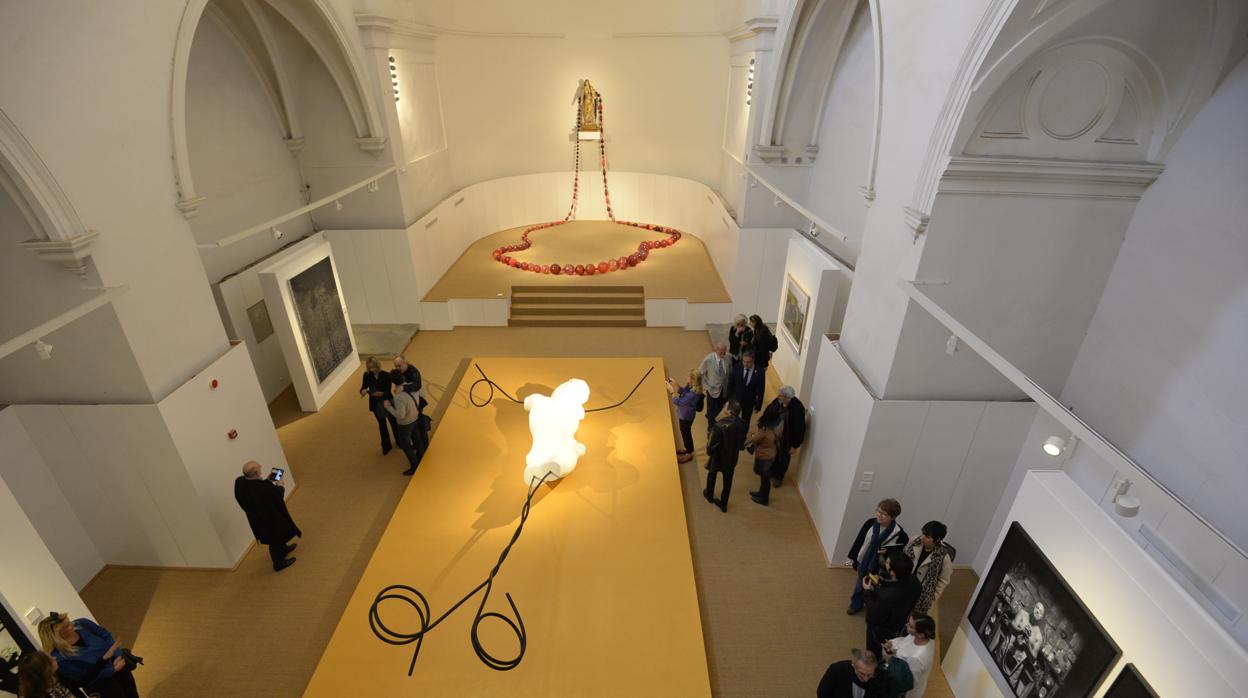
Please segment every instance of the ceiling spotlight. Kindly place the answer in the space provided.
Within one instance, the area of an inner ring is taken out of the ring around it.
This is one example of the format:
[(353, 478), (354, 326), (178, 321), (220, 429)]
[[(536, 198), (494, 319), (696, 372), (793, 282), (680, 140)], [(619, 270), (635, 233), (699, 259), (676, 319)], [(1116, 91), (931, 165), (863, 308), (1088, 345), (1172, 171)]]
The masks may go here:
[(389, 56), (388, 59), (388, 61), (392, 64), (396, 62), (396, 60), (393, 56)]
[(376, 193), (379, 189), (379, 182), (376, 180), (370, 182), (366, 187), (367, 192), (372, 193)]
[(270, 230), (274, 240), (279, 240), (283, 238), (284, 232), (279, 229), (273, 226)]
[[(959, 341), (956, 335), (950, 335), (946, 343), (945, 353), (951, 356), (959, 350)], [(1056, 455), (1055, 453), (1050, 455)]]
[(341, 201), (342, 200), (335, 200), (335, 208), (337, 211), (341, 211), (343, 209), (343, 205)]
[(1057, 436), (1050, 436), (1043, 444), (1042, 449), (1047, 455), (1055, 457), (1061, 455), (1066, 445), (1065, 440)]
[(46, 343), (42, 339), (38, 339), (34, 346), (37, 355), (42, 361), (50, 360), (52, 355), (53, 345)]

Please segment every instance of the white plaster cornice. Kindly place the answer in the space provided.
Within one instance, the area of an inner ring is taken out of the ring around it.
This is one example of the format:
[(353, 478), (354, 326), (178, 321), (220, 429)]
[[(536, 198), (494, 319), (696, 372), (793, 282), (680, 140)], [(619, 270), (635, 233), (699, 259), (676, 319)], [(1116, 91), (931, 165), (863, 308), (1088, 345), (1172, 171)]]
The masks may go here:
[[(437, 27), (405, 21), (379, 15), (364, 13), (356, 13), (354, 16), (357, 27), (366, 32), (378, 32), (419, 39), (435, 39), (441, 32)], [(388, 46), (376, 46), (366, 41), (366, 47), (371, 48), (385, 48)]]
[(757, 16), (748, 19), (742, 24), (722, 33), (730, 42), (738, 42), (764, 34), (770, 34), (776, 32), (779, 22), (779, 18), (775, 16)]
[(1076, 161), (972, 156), (951, 158), (938, 187), (938, 193), (1069, 198), (1137, 200), (1165, 168), (1161, 165), (1143, 162)]
[(363, 151), (376, 155), (383, 151), (385, 147), (387, 139), (384, 137), (368, 137), (364, 138), (356, 138), (355, 141), (358, 147)]
[(904, 218), (907, 225), (916, 237), (924, 233), (930, 220), (929, 214), (912, 207), (903, 207)]
[(98, 231), (91, 230), (76, 236), (64, 239), (48, 240), (34, 239), (19, 243), (20, 246), (32, 252), (41, 260), (57, 264), (85, 278), (87, 266), (87, 262), (91, 255), (91, 248), (93, 243), (99, 235)]

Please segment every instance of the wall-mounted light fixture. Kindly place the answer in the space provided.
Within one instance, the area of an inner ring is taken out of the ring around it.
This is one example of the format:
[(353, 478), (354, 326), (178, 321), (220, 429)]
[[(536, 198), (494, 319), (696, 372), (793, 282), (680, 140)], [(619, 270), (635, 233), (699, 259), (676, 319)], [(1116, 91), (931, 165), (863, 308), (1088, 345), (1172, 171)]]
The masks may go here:
[(281, 240), (285, 233), (279, 229), (273, 226), (270, 230), (272, 236), (274, 240)]
[(1058, 436), (1050, 436), (1044, 443), (1042, 447), (1043, 451), (1048, 455), (1054, 457), (1060, 456), (1066, 448), (1066, 441)]
[(36, 341), (34, 347), (37, 355), (42, 361), (50, 360), (52, 355), (53, 345), (47, 343), (40, 339)]
[(398, 66), (394, 60), (394, 56), (389, 56), (389, 66), (391, 66), (391, 91), (394, 92), (394, 101), (398, 101)]
[(1111, 500), (1114, 506), (1115, 512), (1120, 516), (1127, 518), (1133, 517), (1138, 514), (1141, 504), (1140, 500), (1136, 497), (1126, 494), (1134, 482), (1126, 478), (1120, 478), (1113, 486), (1114, 494)]

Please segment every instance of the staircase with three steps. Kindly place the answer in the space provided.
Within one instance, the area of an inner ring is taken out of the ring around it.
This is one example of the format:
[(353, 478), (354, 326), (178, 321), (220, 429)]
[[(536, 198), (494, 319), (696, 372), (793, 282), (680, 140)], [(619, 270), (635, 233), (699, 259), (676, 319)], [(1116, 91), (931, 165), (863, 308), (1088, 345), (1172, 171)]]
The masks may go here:
[(512, 286), (509, 325), (538, 327), (645, 327), (645, 309), (644, 286)]

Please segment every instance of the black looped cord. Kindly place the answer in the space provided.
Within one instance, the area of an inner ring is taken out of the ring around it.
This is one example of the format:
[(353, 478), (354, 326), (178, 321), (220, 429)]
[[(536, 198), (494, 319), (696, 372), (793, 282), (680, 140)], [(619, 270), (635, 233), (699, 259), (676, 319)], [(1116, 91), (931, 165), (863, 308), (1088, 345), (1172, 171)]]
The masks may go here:
[[(549, 471), (540, 479), (531, 482), (518, 523), (509, 541), (500, 554), (496, 563), (484, 580), (435, 620), (430, 621), (432, 615), (427, 596), (413, 587), (401, 584), (390, 585), (379, 591), (369, 609), (369, 623), (372, 631), (377, 638), (388, 644), (399, 646), (415, 643), (407, 674), (412, 675), (425, 636), (481, 590), (485, 590), (470, 630), (470, 636), (474, 652), (487, 667), (500, 671), (512, 670), (520, 664), (527, 648), (527, 633), (519, 610), (510, 594), (505, 593), (515, 620), (497, 612), (484, 610), (493, 586), (494, 580), (521, 534), (530, 512), (532, 501), (539, 487), (554, 474)], [(486, 650), (479, 637), (480, 626), (488, 617), (502, 621), (515, 633), (519, 646), (517, 654), (510, 659), (498, 658)], [(380, 606), (383, 601), (402, 601), (413, 608), (420, 619), (420, 629), (412, 633), (403, 633), (386, 626), (381, 619)], [(495, 388), (512, 402), (521, 403), (492, 381), (477, 364), (473, 365), (483, 377), (474, 382), (469, 390), (469, 399), (474, 406), (483, 407), (492, 402)], [(654, 369), (652, 365), (624, 399), (612, 405), (585, 410), (596, 412), (618, 407), (628, 401)], [(477, 402), (474, 395), (476, 385), (485, 382), (491, 391), (484, 402)]]

